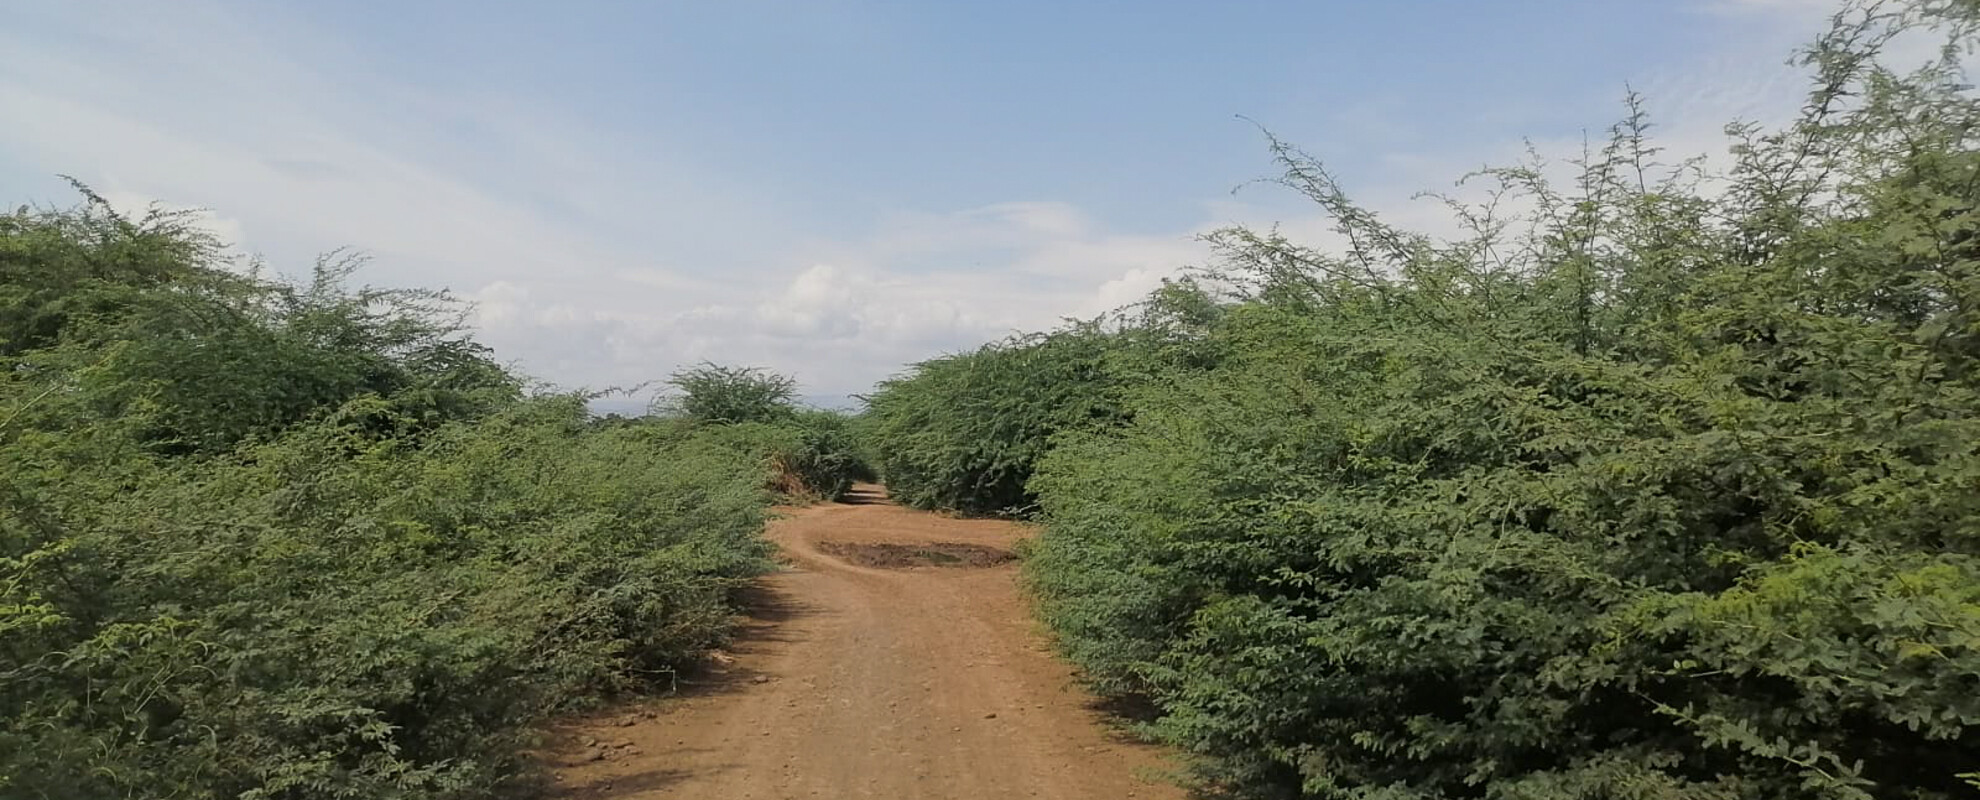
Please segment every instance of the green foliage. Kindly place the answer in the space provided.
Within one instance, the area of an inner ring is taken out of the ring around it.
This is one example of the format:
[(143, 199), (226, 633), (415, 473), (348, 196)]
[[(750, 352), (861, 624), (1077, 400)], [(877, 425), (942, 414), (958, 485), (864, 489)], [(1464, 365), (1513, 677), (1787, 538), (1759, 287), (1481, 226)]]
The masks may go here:
[(27, 797), (455, 798), (481, 796), (524, 771), (519, 753), (547, 715), (669, 675), (728, 630), (730, 591), (766, 566), (764, 465), (711, 436), (592, 424), (580, 396), (520, 397), (519, 384), (459, 333), (444, 295), (342, 288), (343, 266), (323, 267), (308, 287), (291, 287), (224, 270), (195, 234), (158, 219), (129, 223), (94, 201), (80, 211), (19, 213), (0, 232), (8, 369), (0, 380), (0, 795)]
[(678, 394), (661, 400), (658, 405), (661, 410), (699, 422), (728, 424), (749, 422), (766, 423), (788, 421), (796, 412), (797, 382), (792, 378), (755, 367), (732, 367), (709, 363), (675, 372), (666, 382), (678, 390)]
[(761, 462), (769, 472), (768, 486), (787, 502), (836, 501), (845, 495), (855, 480), (870, 476), (846, 414), (798, 406), (796, 379), (755, 367), (735, 367), (706, 363), (676, 372), (668, 381), (679, 393), (656, 400), (654, 423), (685, 433), (709, 436)]
[(875, 468), (895, 498), (911, 506), (986, 514), (1027, 512), (1034, 500), (1024, 486), (1053, 435), (1107, 422), (1117, 416), (1107, 392), (1113, 381), (1105, 361), (1111, 337), (1096, 324), (1081, 324), (1054, 335), (1024, 337), (917, 364), (905, 375), (883, 382), (869, 399), (863, 434), (876, 455)]
[(761, 464), (767, 473), (766, 486), (786, 502), (799, 503), (840, 500), (866, 470), (856, 454), (857, 447), (848, 430), (848, 418), (836, 412), (798, 408), (782, 423), (750, 422), (706, 427), (688, 426), (683, 430), (725, 445)]
[[(1025, 446), (1045, 524), (1026, 571), (1064, 647), (1102, 691), (1147, 699), (1159, 713), (1150, 730), (1192, 755), (1204, 784), (1242, 798), (1772, 799), (1939, 800), (1970, 796), (1980, 753), (1980, 163), (1980, 105), (1954, 60), (1973, 43), (1970, 3), (1849, 9), (1804, 58), (1816, 79), (1805, 117), (1779, 132), (1735, 125), (1731, 171), (1659, 164), (1638, 106), (1562, 191), (1542, 163), (1480, 173), (1491, 202), (1451, 205), (1468, 236), (1451, 241), (1394, 229), (1352, 203), (1316, 161), (1274, 141), (1285, 184), (1330, 213), (1347, 246), (1333, 253), (1243, 229), (1212, 237), (1224, 260), (1195, 283), (1171, 285), (1105, 347), (1106, 380), (979, 380), (968, 356), (934, 363), (882, 391), (900, 393), (882, 471), (928, 485), (972, 486), (922, 477), (969, 474), (963, 429), (986, 451)], [(1878, 67), (1876, 49), (1896, 34), (1950, 33), (1946, 60), (1906, 75)], [(1053, 408), (1118, 408), (1119, 424), (1049, 426), (1008, 409), (1056, 390)]]
[(100, 197), (79, 184), (74, 184), (87, 201), (80, 209), (55, 214), (24, 208), (0, 218), (0, 275), (8, 276), (0, 285), (0, 356), (12, 357), (58, 344), (78, 324), (122, 318), (130, 302), (156, 289), (234, 284), (233, 275), (207, 266), (218, 252), (217, 242), (194, 226), (192, 214), (153, 209), (136, 221), (118, 214)]
[(862, 447), (853, 418), (842, 412), (818, 409), (802, 409), (796, 415), (792, 427), (798, 432), (799, 446), (788, 449), (791, 457), (786, 466), (792, 473), (801, 476), (806, 486), (825, 500), (837, 500), (843, 497), (855, 481), (876, 479), (874, 472), (863, 458)]

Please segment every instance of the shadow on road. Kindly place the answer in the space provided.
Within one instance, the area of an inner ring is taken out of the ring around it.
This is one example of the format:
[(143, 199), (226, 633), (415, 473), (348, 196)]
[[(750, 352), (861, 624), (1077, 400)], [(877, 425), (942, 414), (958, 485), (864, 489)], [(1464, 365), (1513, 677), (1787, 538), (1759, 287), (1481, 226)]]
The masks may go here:
[(843, 505), (887, 505), (892, 503), (888, 496), (884, 487), (873, 484), (857, 484), (836, 502)]

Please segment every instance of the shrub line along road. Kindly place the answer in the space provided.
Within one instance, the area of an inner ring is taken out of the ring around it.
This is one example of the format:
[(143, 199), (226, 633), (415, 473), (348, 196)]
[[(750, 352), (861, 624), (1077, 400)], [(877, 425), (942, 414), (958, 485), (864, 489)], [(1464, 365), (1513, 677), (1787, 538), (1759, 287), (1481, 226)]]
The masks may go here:
[(1153, 748), (1131, 742), (1109, 728), (1030, 619), (1010, 562), (984, 566), (1026, 534), (1025, 527), (1003, 521), (951, 519), (886, 503), (879, 487), (861, 486), (848, 502), (793, 510), (768, 531), (785, 555), (789, 567), (764, 579), (754, 594), (750, 618), (718, 672), (682, 687), (682, 696), (613, 712), (570, 728), (551, 756), (558, 798), (704, 798), (716, 800), (795, 798), (947, 798), (1178, 799), (1185, 796), (1160, 777), (1173, 767)]

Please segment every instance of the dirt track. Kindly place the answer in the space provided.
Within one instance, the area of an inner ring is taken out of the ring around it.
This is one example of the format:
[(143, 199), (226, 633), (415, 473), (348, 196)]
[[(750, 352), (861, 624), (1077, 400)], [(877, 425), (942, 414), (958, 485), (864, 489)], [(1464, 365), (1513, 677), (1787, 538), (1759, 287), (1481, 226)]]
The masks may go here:
[(826, 798), (1113, 800), (1126, 797), (1180, 800), (1184, 795), (1159, 777), (1169, 766), (1153, 749), (1132, 743), (1107, 729), (1064, 665), (1050, 655), (1015, 588), (1016, 566), (1001, 558), (1023, 534), (1021, 526), (993, 521), (948, 519), (887, 504), (876, 487), (862, 487), (851, 502), (797, 510), (770, 528), (790, 567), (762, 581), (750, 620), (722, 669), (682, 688), (682, 696), (622, 710), (575, 727), (552, 754), (558, 798), (693, 798), (711, 800)]

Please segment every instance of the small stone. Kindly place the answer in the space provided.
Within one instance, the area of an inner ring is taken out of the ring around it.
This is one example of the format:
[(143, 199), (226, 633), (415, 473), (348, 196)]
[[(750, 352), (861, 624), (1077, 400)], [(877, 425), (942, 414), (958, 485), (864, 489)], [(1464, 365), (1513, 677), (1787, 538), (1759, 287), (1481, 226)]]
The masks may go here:
[(595, 748), (584, 752), (580, 757), (580, 762), (596, 762), (604, 759), (605, 755), (603, 751)]
[(758, 674), (751, 679), (753, 683), (761, 684), (769, 682), (771, 680), (769, 676)]
[(616, 725), (620, 727), (629, 727), (635, 725), (637, 722), (637, 718), (631, 716), (627, 716), (616, 721)]

